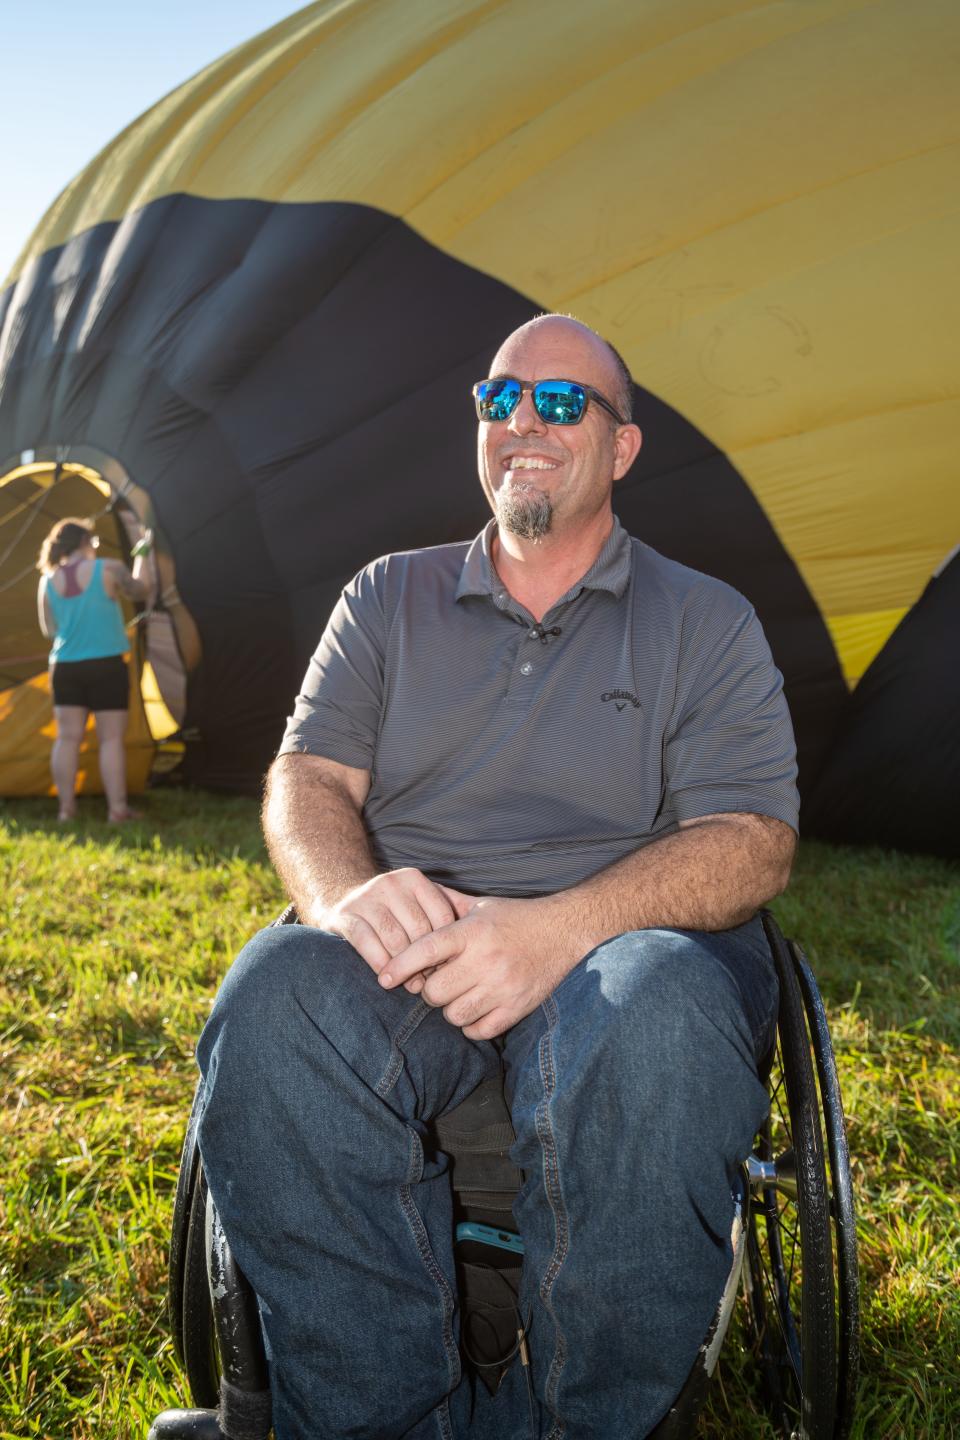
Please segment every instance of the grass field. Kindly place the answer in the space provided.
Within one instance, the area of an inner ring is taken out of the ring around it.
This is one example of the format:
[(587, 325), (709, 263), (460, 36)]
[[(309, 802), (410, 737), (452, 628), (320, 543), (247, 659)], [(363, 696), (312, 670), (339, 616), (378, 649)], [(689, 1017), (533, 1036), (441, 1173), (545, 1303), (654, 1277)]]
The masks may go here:
[[(161, 790), (148, 796), (148, 819), (119, 833), (100, 823), (101, 802), (82, 802), (80, 824), (65, 831), (52, 822), (52, 801), (0, 802), (2, 1173), (3, 1220), (0, 1256), (0, 1438), (40, 1436), (55, 1440), (142, 1440), (156, 1411), (186, 1399), (167, 1335), (164, 1306), (166, 1252), (178, 1154), (194, 1081), (192, 1048), (220, 978), (242, 940), (279, 910), (283, 896), (261, 848), (255, 805), (247, 800)], [(785, 931), (803, 940), (830, 1012), (848, 1119), (858, 1196), (864, 1319), (862, 1400), (855, 1435), (863, 1440), (946, 1440), (960, 1433), (960, 1235), (957, 1195), (960, 1089), (960, 871), (943, 862), (869, 850), (804, 845), (791, 891), (774, 907)], [(754, 1440), (772, 1435), (752, 1394), (732, 1331), (701, 1437)]]

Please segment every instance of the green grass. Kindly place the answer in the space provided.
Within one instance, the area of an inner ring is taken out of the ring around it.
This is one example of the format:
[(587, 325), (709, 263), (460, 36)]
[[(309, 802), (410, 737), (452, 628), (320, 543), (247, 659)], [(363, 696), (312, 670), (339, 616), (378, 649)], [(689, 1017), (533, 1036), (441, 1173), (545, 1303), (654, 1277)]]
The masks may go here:
[[(194, 1081), (193, 1047), (218, 983), (241, 941), (279, 910), (283, 895), (263, 853), (253, 801), (161, 790), (148, 796), (146, 821), (118, 832), (99, 823), (100, 803), (82, 803), (80, 824), (65, 831), (53, 822), (51, 801), (0, 802), (0, 927), (4, 959), (0, 981), (2, 1232), (0, 1239), (0, 1438), (35, 1436), (63, 1440), (142, 1440), (153, 1414), (186, 1398), (164, 1318), (165, 1263), (178, 1154)], [(868, 1440), (935, 1440), (960, 1434), (960, 1247), (956, 1191), (960, 1095), (960, 871), (944, 862), (869, 850), (845, 850), (806, 844), (790, 891), (775, 907), (784, 929), (803, 941), (822, 986), (837, 1049), (857, 1185), (863, 1290), (863, 1387), (856, 1436)], [(770, 1437), (732, 1330), (701, 1437)]]

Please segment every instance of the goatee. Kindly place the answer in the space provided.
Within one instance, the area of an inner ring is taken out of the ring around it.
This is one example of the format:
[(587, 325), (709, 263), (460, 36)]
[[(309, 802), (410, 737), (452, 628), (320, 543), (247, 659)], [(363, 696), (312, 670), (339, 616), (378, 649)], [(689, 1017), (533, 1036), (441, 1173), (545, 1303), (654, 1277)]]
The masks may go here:
[(497, 493), (495, 505), (497, 522), (504, 530), (521, 538), (533, 541), (541, 540), (550, 530), (553, 510), (551, 500), (547, 494), (532, 485), (516, 486), (505, 486)]

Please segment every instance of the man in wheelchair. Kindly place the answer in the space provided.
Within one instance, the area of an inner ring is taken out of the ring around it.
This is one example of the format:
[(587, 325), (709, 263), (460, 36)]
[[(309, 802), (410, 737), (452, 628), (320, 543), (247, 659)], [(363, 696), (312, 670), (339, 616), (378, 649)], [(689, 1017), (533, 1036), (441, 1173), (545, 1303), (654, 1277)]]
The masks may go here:
[[(752, 607), (728, 586), (666, 559), (625, 533), (611, 510), (611, 493), (640, 450), (627, 369), (608, 343), (569, 317), (531, 320), (504, 341), (476, 395), (479, 477), (495, 517), (473, 542), (384, 556), (347, 585), (313, 657), (268, 783), (263, 819), (271, 855), (304, 923), (264, 930), (241, 953), (225, 980), (197, 1051), (205, 1082), (198, 1136), (208, 1183), (230, 1246), (259, 1298), (269, 1361), (276, 1440), (342, 1436), (446, 1440), (468, 1433), (505, 1440), (624, 1440), (647, 1436), (673, 1402), (703, 1341), (729, 1270), (733, 1184), (769, 1103), (757, 1068), (775, 1033), (778, 981), (757, 909), (788, 883), (798, 812), (793, 736), (779, 676)], [(502, 1067), (524, 1183), (513, 1210), (525, 1251), (519, 1301), (534, 1407), (514, 1366), (494, 1396), (467, 1383), (460, 1352), (449, 1175), (428, 1128)]]

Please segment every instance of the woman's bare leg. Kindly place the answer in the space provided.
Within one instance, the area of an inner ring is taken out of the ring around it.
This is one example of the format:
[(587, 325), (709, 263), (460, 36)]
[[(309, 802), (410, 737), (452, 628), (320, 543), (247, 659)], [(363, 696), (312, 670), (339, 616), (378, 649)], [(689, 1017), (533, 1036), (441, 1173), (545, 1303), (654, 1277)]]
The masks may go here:
[(59, 799), (59, 820), (70, 820), (76, 816), (76, 784), (79, 750), (86, 723), (88, 711), (82, 706), (54, 706), (57, 734), (51, 751), (51, 774)]
[(100, 770), (108, 805), (108, 819), (115, 822), (135, 817), (127, 805), (126, 761), (124, 741), (128, 717), (128, 710), (95, 711), (98, 738)]

